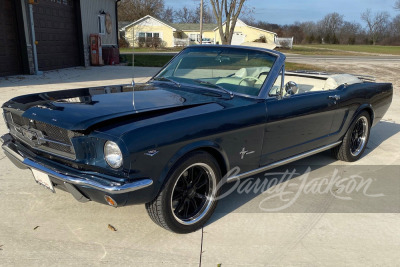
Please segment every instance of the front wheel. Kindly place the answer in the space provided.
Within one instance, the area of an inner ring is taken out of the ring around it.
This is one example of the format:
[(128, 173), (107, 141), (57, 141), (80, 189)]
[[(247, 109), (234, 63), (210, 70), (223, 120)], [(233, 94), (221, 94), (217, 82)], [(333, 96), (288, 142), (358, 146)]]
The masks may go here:
[(220, 170), (217, 162), (210, 154), (201, 151), (197, 151), (187, 155), (175, 165), (167, 178), (168, 180), (161, 192), (154, 200), (146, 204), (146, 208), (149, 215), (154, 222), (164, 228), (173, 232), (180, 233), (187, 233), (195, 231), (202, 227), (211, 216), (216, 207), (219, 193), (217, 186), (221, 178)]
[(340, 160), (351, 162), (358, 160), (362, 155), (365, 150), (369, 137), (371, 125), (369, 113), (366, 111), (364, 111), (358, 115), (356, 119), (352, 124), (343, 139), (343, 142), (338, 146), (332, 149), (333, 156)]

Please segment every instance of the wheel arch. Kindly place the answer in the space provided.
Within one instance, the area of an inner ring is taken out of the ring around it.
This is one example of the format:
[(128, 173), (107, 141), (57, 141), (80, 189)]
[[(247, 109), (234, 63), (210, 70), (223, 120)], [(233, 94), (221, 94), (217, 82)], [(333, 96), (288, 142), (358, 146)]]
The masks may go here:
[(361, 113), (364, 111), (366, 111), (368, 112), (370, 116), (370, 120), (371, 126), (372, 127), (374, 121), (375, 115), (371, 104), (363, 104), (358, 108), (354, 114), (354, 115), (350, 124), (351, 126), (355, 120), (359, 115)]
[(209, 153), (217, 162), (220, 168), (222, 177), (226, 174), (230, 167), (229, 162), (227, 155), (220, 145), (214, 142), (210, 141), (202, 141), (194, 143), (185, 146), (180, 149), (174, 154), (167, 163), (159, 177), (159, 183), (162, 185), (159, 190), (163, 190), (162, 189), (167, 181), (168, 176), (175, 165), (184, 157), (190, 153), (197, 151), (203, 151)]

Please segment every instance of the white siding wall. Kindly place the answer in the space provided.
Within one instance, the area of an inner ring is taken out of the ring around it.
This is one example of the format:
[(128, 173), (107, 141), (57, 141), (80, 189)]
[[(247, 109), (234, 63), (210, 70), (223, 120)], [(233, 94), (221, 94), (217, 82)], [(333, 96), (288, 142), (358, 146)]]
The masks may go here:
[(118, 45), (116, 27), (117, 22), (115, 15), (115, 0), (81, 0), (81, 10), (82, 28), (84, 47), (85, 61), (85, 65), (88, 66), (89, 64), (89, 38), (90, 34), (95, 33), (99, 33), (98, 26), (98, 18), (100, 11), (104, 10), (105, 13), (109, 13), (111, 17), (112, 23), (112, 30), (111, 34), (105, 33), (105, 35), (101, 35), (102, 43), (103, 46), (110, 45)]

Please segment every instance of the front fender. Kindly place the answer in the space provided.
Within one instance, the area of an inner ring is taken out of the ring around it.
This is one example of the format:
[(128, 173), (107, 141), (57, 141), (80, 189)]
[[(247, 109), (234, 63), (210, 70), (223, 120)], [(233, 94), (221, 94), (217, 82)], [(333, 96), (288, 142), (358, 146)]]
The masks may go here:
[(202, 141), (197, 141), (186, 145), (180, 149), (172, 156), (164, 167), (159, 177), (158, 182), (163, 185), (167, 182), (166, 178), (173, 167), (182, 157), (191, 152), (197, 150), (210, 150), (218, 155), (223, 162), (226, 170), (229, 170), (230, 168), (228, 157), (226, 153), (221, 146), (217, 142), (206, 140), (200, 140)]

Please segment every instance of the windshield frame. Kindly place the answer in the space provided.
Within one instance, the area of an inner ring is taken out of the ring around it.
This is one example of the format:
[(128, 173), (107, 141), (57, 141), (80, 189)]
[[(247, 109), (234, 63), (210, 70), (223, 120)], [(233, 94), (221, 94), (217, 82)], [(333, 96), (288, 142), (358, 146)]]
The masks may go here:
[[(197, 46), (193, 45), (185, 48), (177, 54), (166, 64), (150, 79), (150, 81), (154, 80), (161, 73), (170, 65), (175, 58), (179, 56), (187, 50), (194, 48), (198, 49), (207, 48), (225, 48), (229, 49), (231, 48), (243, 50), (250, 50), (254, 51), (261, 52), (274, 56), (276, 58), (274, 63), (270, 70), (269, 74), (260, 89), (258, 95), (251, 95), (235, 92), (231, 92), (235, 95), (249, 98), (260, 99), (264, 99), (268, 98), (268, 93), (272, 87), (275, 81), (278, 76), (281, 69), (285, 62), (286, 56), (278, 51), (270, 50), (263, 48), (243, 46), (229, 45), (207, 45)], [(188, 86), (194, 86), (183, 82), (179, 82), (183, 85)]]

